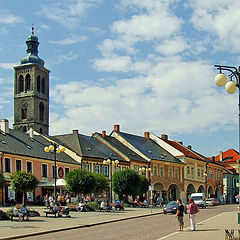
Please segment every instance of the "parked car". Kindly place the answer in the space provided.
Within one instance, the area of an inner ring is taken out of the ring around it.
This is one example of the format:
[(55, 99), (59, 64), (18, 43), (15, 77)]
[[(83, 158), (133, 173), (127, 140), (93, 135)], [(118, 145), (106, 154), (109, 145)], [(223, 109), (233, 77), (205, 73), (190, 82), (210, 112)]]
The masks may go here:
[(208, 199), (206, 199), (206, 205), (209, 206), (217, 206), (217, 202), (216, 199), (212, 198)]
[[(163, 207), (163, 213), (165, 214), (169, 213), (176, 214), (178, 206), (178, 203), (176, 201), (172, 201), (170, 202), (166, 205)], [(184, 204), (184, 210), (186, 214), (187, 212), (187, 208)]]

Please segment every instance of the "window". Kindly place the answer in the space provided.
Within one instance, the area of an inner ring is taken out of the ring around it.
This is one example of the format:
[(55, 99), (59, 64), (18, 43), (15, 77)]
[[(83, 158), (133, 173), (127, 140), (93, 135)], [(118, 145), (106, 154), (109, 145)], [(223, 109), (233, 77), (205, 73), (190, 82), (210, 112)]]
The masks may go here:
[[(103, 166), (102, 169), (103, 174), (106, 176), (108, 176), (108, 168), (109, 170), (108, 166)], [(118, 167), (116, 167), (115, 172), (117, 168)]]
[(169, 168), (168, 175), (169, 178), (172, 178), (173, 176), (173, 169), (171, 168)]
[(208, 178), (211, 179), (212, 179), (212, 170), (209, 170), (208, 173)]
[(190, 168), (191, 167), (187, 166), (187, 172), (188, 178), (190, 175)]
[(39, 117), (40, 121), (44, 121), (44, 104), (41, 102), (39, 105)]
[(45, 80), (46, 79), (42, 78), (42, 92), (44, 95), (45, 91)]
[(40, 76), (38, 74), (37, 81), (37, 92), (40, 92)]
[(25, 85), (25, 91), (29, 91), (31, 86), (31, 79), (30, 74), (27, 74), (26, 77), (25, 82), (26, 80)]
[(175, 169), (174, 171), (175, 179), (178, 179), (178, 169)]
[(218, 176), (218, 181), (222, 180), (221, 179), (221, 173), (219, 171)]
[(5, 172), (9, 172), (10, 174), (11, 170), (11, 160), (9, 158), (5, 158)]
[(153, 169), (153, 176), (158, 176), (157, 166), (154, 166)]
[(42, 164), (42, 177), (48, 177), (47, 170), (47, 164)]
[(217, 182), (218, 178), (218, 173), (219, 172), (215, 171), (215, 179)]
[(117, 166), (115, 169), (116, 172), (119, 172), (121, 170), (120, 167)]
[(198, 178), (202, 177), (201, 176), (201, 171), (199, 167), (198, 169)]
[(20, 160), (16, 160), (16, 171), (21, 171), (22, 169), (22, 161)]
[(98, 174), (100, 174), (100, 169), (101, 171), (100, 166), (101, 165), (95, 165), (94, 168), (94, 172)]
[(32, 162), (28, 162), (27, 160), (26, 169), (27, 167), (27, 172), (31, 172), (32, 174)]
[(67, 174), (70, 170), (69, 168), (65, 167), (65, 178)]
[(201, 176), (203, 179), (204, 175), (204, 170), (202, 168), (201, 172)]
[(160, 167), (160, 176), (163, 177), (164, 175), (164, 167)]
[(24, 80), (23, 75), (20, 75), (19, 78), (19, 93), (23, 92), (24, 90)]
[(22, 110), (22, 119), (27, 119), (27, 108), (23, 109)]
[(56, 179), (57, 177), (57, 165), (56, 167), (56, 171), (54, 171), (55, 166), (53, 164), (52, 169), (52, 178), (55, 178), (55, 172), (56, 174)]
[(84, 164), (84, 169), (89, 172), (91, 172), (91, 165), (89, 164)]
[(194, 177), (194, 169), (195, 168), (191, 167), (191, 173), (193, 179)]

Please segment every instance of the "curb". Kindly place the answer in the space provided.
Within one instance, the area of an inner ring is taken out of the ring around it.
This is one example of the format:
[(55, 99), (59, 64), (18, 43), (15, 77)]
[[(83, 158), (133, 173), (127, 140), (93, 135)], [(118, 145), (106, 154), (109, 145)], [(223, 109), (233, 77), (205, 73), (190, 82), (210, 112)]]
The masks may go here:
[(159, 212), (157, 213), (153, 213), (141, 215), (124, 218), (123, 218), (112, 220), (101, 222), (99, 222), (91, 224), (81, 225), (70, 227), (58, 229), (54, 229), (45, 231), (38, 232), (26, 234), (18, 235), (7, 237), (0, 238), (0, 240), (7, 240), (16, 239), (25, 238), (29, 237), (34, 236), (44, 235), (57, 232), (65, 231), (77, 229), (84, 228), (101, 225), (109, 223), (119, 222), (122, 221), (134, 219), (151, 216), (157, 215), (159, 214), (163, 214), (163, 212)]

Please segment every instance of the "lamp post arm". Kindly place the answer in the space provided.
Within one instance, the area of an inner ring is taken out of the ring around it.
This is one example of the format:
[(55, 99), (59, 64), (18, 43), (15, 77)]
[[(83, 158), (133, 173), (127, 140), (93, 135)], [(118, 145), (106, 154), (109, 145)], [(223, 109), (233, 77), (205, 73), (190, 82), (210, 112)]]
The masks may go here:
[[(228, 71), (232, 73), (228, 76), (230, 77), (235, 76), (235, 77), (237, 81), (236, 87), (237, 86), (239, 89), (240, 85), (240, 66), (238, 70), (236, 67), (228, 66), (219, 65), (215, 65), (215, 66), (220, 72), (221, 74), (222, 70), (224, 71)], [(232, 70), (233, 69), (235, 70)]]

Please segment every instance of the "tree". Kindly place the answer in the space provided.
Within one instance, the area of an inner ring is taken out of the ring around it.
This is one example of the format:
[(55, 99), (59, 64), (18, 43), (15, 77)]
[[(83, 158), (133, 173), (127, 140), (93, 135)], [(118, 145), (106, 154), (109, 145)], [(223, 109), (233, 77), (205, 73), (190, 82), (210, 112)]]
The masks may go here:
[(22, 192), (23, 194), (23, 205), (25, 201), (25, 193), (28, 192), (34, 191), (34, 190), (37, 186), (39, 184), (39, 180), (31, 173), (30, 172), (18, 171), (11, 175), (11, 183), (12, 189), (16, 191), (17, 192)]
[(133, 197), (137, 195), (138, 195), (140, 186), (140, 175), (136, 172), (133, 170), (129, 169), (125, 169), (125, 170), (119, 172), (115, 172), (113, 175), (112, 179), (113, 181), (113, 190), (115, 193), (119, 195), (120, 199), (122, 199), (123, 195), (132, 195)]
[(0, 188), (3, 188), (5, 185), (5, 179), (2, 173), (0, 173)]
[(108, 180), (106, 176), (102, 174), (95, 174), (97, 173), (93, 174), (95, 178), (95, 182), (96, 180), (93, 193), (97, 194), (102, 193), (102, 192), (107, 190), (109, 186), (109, 184)]
[(141, 195), (142, 195), (142, 194), (147, 192), (149, 187), (149, 182), (147, 178), (143, 175), (140, 175), (140, 183), (139, 190), (138, 194)]
[(66, 186), (69, 191), (75, 194), (83, 194), (85, 195), (93, 192), (94, 191), (94, 187), (96, 182), (95, 178), (93, 174), (84, 170), (75, 169), (75, 170), (68, 172), (68, 173), (65, 179), (66, 181)]

